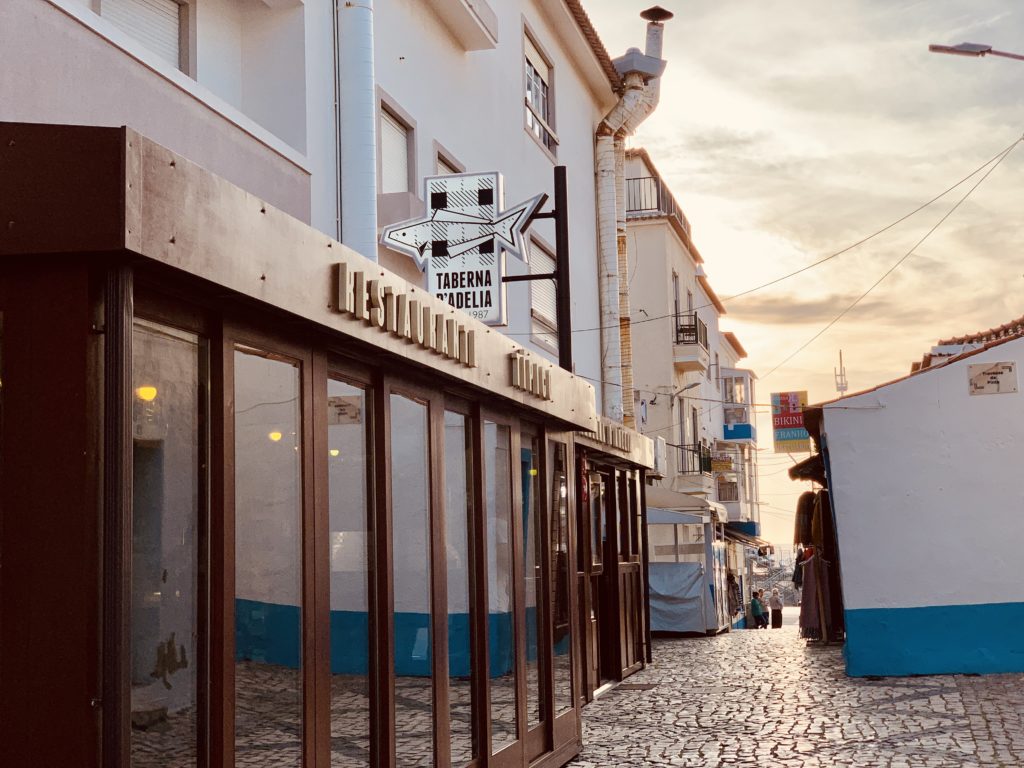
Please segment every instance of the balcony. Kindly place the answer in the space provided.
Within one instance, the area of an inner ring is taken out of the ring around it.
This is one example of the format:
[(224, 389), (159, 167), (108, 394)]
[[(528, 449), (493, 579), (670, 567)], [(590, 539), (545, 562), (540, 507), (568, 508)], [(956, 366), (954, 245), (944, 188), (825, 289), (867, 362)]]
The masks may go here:
[(756, 428), (750, 423), (739, 422), (724, 424), (723, 433), (723, 439), (727, 441), (745, 443), (756, 443)]
[(646, 215), (665, 215), (675, 219), (688, 238), (691, 236), (691, 225), (682, 210), (667, 187), (659, 177), (639, 177), (626, 179), (626, 205), (627, 215), (641, 216)]
[(709, 369), (710, 361), (707, 326), (697, 315), (695, 311), (676, 315), (675, 322), (675, 342), (673, 350), (673, 362), (677, 372), (692, 372), (704, 373)]
[(680, 473), (684, 475), (705, 475), (710, 476), (712, 472), (712, 455), (709, 447), (702, 445), (685, 445), (680, 447)]

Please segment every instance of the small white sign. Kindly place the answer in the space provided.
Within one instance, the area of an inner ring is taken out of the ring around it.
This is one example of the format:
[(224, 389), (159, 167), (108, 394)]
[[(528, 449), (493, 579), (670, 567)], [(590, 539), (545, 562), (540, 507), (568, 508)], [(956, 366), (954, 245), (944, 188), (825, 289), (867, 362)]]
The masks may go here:
[(1016, 393), (1018, 390), (1016, 368), (1015, 362), (999, 362), (997, 363), (969, 365), (969, 387), (970, 395), (982, 395)]
[(502, 176), (496, 172), (428, 176), (424, 181), (424, 197), (428, 212), (422, 217), (387, 226), (380, 239), (383, 245), (412, 257), (426, 274), (429, 292), (484, 323), (494, 325), (505, 325), (505, 252), (523, 258), (526, 253), (524, 233), (543, 200), (543, 194), (504, 209)]

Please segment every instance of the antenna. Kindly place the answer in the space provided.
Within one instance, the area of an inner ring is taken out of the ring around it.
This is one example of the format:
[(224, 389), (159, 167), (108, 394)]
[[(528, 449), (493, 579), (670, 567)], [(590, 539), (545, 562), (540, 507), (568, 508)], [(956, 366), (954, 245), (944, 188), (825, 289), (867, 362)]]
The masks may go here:
[(845, 366), (843, 365), (842, 350), (839, 350), (839, 369), (834, 368), (835, 388), (841, 397), (848, 389), (848, 384)]

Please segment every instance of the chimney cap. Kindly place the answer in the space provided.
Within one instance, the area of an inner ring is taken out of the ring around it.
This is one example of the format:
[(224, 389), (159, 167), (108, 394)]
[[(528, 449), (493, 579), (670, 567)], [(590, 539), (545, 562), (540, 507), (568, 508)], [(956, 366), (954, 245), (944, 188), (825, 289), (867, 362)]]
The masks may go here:
[(655, 6), (643, 11), (640, 15), (645, 20), (654, 23), (660, 23), (671, 19), (675, 16), (673, 13), (659, 6)]

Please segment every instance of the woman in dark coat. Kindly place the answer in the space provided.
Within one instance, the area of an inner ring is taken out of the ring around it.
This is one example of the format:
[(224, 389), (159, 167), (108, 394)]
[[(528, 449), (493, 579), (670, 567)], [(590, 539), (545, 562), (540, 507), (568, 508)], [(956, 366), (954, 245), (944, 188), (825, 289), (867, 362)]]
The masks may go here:
[(783, 619), (783, 602), (778, 589), (774, 588), (769, 599), (769, 604), (771, 616), (771, 628), (781, 628)]

